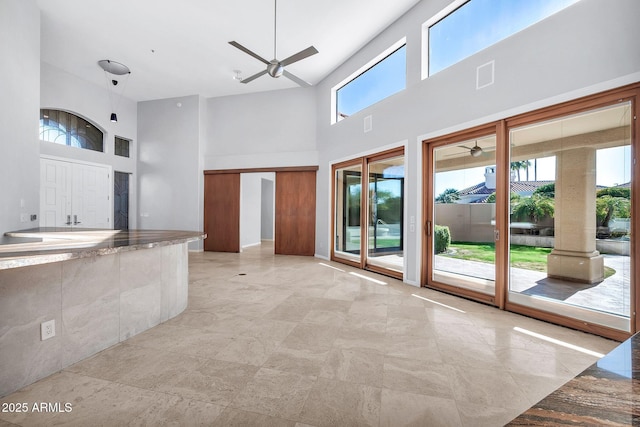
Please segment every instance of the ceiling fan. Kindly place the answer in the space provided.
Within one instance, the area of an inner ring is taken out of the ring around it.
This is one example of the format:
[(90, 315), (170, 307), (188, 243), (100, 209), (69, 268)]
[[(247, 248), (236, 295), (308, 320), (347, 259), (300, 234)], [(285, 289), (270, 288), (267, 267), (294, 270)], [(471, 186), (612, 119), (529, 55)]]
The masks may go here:
[(469, 150), (469, 152), (472, 157), (476, 157), (480, 156), (483, 152), (483, 149), (479, 146), (478, 145), (476, 140), (475, 142), (475, 146), (470, 148), (471, 147), (462, 146), (462, 145), (459, 147)]
[[(450, 148), (461, 148), (465, 149), (468, 154), (473, 157), (479, 157), (486, 153), (492, 152), (496, 150), (495, 142), (488, 138), (483, 140), (483, 144), (485, 144), (484, 148), (478, 145), (478, 140), (473, 141), (475, 146), (471, 147), (464, 145), (455, 145)], [(463, 157), (463, 152), (456, 152), (458, 151), (448, 154), (444, 154), (444, 157)]]
[(246, 84), (263, 75), (268, 73), (272, 78), (277, 78), (283, 75), (303, 87), (308, 87), (312, 85), (291, 73), (285, 70), (285, 67), (315, 54), (318, 53), (317, 49), (311, 46), (281, 61), (277, 59), (276, 43), (277, 41), (277, 0), (274, 0), (274, 59), (268, 61), (239, 43), (235, 41), (231, 41), (228, 43), (267, 65), (266, 69), (251, 76), (239, 81)]

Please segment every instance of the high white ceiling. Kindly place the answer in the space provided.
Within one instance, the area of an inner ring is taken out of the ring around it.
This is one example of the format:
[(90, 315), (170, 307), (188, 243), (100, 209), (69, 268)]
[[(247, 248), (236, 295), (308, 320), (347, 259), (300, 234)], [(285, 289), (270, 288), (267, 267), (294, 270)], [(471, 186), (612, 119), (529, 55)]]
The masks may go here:
[[(297, 87), (295, 83), (283, 77), (276, 79), (266, 75), (245, 85), (233, 80), (234, 70), (241, 70), (244, 78), (265, 69), (262, 63), (228, 44), (233, 39), (268, 60), (273, 59), (274, 41), (274, 0), (246, 0), (242, 1), (218, 0), (37, 0), (41, 12), (41, 59), (46, 62), (90, 82), (106, 85), (104, 73), (96, 62), (106, 58), (127, 65), (131, 70), (124, 97), (137, 101), (193, 95), (212, 97)], [(313, 84), (317, 83), (420, 0), (277, 0), (277, 56), (281, 60), (313, 44), (320, 53), (287, 67), (288, 71)]]

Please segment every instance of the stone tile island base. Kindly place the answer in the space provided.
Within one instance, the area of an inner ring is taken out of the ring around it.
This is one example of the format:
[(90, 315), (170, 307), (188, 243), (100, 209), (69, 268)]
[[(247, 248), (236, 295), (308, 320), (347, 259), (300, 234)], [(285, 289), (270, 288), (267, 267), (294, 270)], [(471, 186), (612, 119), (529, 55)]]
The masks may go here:
[[(23, 267), (0, 269), (0, 392), (0, 396), (4, 396), (175, 316), (186, 308), (188, 297), (188, 241), (173, 240), (162, 245), (154, 245), (123, 250), (111, 250), (101, 254), (86, 254), (61, 262), (40, 263)], [(41, 341), (41, 322), (55, 320), (55, 336)]]

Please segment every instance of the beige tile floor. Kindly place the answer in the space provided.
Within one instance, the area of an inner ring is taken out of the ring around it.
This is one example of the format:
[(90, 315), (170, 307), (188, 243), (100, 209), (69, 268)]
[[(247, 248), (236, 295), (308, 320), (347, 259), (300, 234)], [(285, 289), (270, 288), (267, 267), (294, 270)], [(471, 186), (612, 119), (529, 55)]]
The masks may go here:
[(0, 427), (15, 425), (138, 426), (181, 425), (239, 426), (501, 426), (597, 360), (595, 353), (606, 354), (619, 343), (538, 321), (431, 290), (415, 288), (392, 279), (312, 257), (273, 256), (273, 246), (263, 245), (238, 254), (190, 253), (190, 306), (179, 316), (6, 397), (0, 403), (70, 402), (72, 412), (38, 413), (0, 413)]

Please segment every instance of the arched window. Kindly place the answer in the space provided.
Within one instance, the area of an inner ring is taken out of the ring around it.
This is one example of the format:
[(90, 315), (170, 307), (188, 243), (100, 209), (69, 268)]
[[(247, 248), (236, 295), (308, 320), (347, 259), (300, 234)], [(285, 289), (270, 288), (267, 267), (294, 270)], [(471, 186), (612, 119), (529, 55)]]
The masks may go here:
[(47, 109), (41, 109), (40, 118), (40, 139), (46, 141), (69, 146), (103, 152), (104, 147), (103, 136), (103, 132), (87, 120), (68, 112), (59, 110)]

